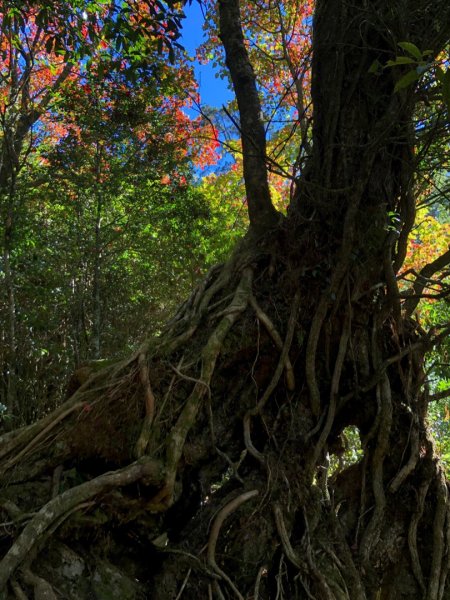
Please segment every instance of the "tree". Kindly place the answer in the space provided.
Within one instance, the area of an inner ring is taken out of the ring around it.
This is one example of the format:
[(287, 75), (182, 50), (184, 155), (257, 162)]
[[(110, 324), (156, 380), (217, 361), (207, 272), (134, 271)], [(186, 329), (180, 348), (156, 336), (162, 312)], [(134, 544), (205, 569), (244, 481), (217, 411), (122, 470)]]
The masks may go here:
[[(192, 165), (204, 165), (214, 157), (214, 139), (208, 144), (194, 140), (206, 133), (201, 119), (191, 119), (183, 112), (196, 90), (191, 70), (179, 51), (171, 65), (153, 37), (148, 44), (138, 36), (145, 57), (132, 63), (126, 51), (132, 40), (117, 47), (112, 33), (105, 35), (109, 5), (102, 10), (103, 28), (75, 7), (68, 11), (69, 31), (52, 31), (37, 7), (25, 5), (1, 13), (4, 52), (3, 77), (4, 183), (2, 191), (0, 235), (4, 242), (0, 266), (5, 283), (0, 301), (1, 345), (0, 355), (0, 407), (9, 426), (28, 423), (64, 398), (68, 370), (88, 359), (121, 355), (129, 345), (123, 314), (130, 314), (130, 328), (138, 338), (144, 334), (144, 316), (153, 307), (153, 325), (158, 328), (162, 312), (176, 306), (176, 296), (162, 300), (164, 286), (183, 256), (192, 267), (176, 274), (181, 287), (192, 283), (194, 269), (200, 270), (199, 232), (206, 230), (199, 217), (209, 212), (204, 199), (192, 189)], [(13, 168), (8, 161), (6, 139), (15, 139), (17, 163)], [(166, 259), (156, 278), (156, 266), (163, 252)], [(164, 241), (171, 231), (176, 230), (176, 243)], [(121, 333), (113, 324), (121, 312)], [(51, 374), (52, 384), (45, 383), (43, 373)], [(195, 251), (183, 250), (183, 242), (195, 247)], [(178, 215), (173, 213), (177, 200), (182, 206)], [(83, 59), (90, 44), (90, 59)], [(17, 122), (25, 122), (19, 133)]]
[[(447, 2), (380, 0), (358, 4), (342, 0), (317, 0), (314, 11), (311, 86), (313, 120), (311, 140), (286, 217), (281, 216), (272, 204), (267, 172), (267, 142), (256, 78), (244, 40), (238, 0), (223, 0), (217, 5), (221, 39), (237, 98), (250, 229), (226, 263), (212, 268), (160, 335), (142, 345), (131, 357), (92, 375), (60, 408), (40, 421), (2, 438), (0, 470), (8, 479), (3, 509), (17, 525), (7, 540), (0, 568), (0, 588), (15, 590), (16, 598), (27, 587), (54, 586), (67, 598), (75, 597), (71, 579), (54, 562), (58, 555), (82, 572), (76, 598), (97, 594), (105, 572), (123, 587), (122, 597), (186, 598), (300, 598), (349, 599), (402, 598), (435, 600), (450, 597), (447, 579), (450, 550), (448, 484), (428, 429), (427, 416), (430, 394), (424, 362), (427, 353), (449, 335), (448, 322), (426, 330), (411, 316), (432, 279), (450, 264), (450, 249), (424, 266), (405, 291), (396, 278), (403, 264), (415, 218), (416, 173), (436, 135), (443, 136), (447, 128), (435, 81), (427, 74), (449, 43), (450, 8)], [(360, 438), (361, 448), (350, 465), (342, 459), (349, 434)], [(438, 112), (431, 128), (424, 126), (423, 113), (432, 101)], [(33, 498), (26, 497), (23, 481), (33, 481)], [(44, 546), (49, 555), (36, 557), (36, 548)], [(88, 543), (92, 549), (89, 562), (82, 557)]]
[(3, 331), (4, 349), (3, 369), (5, 373), (6, 403), (8, 410), (15, 411), (17, 402), (17, 386), (18, 372), (17, 357), (18, 351), (14, 273), (11, 264), (11, 256), (13, 249), (14, 233), (18, 208), (15, 194), (17, 179), (33, 144), (33, 130), (39, 120), (51, 106), (54, 98), (62, 84), (69, 76), (73, 65), (54, 54), (46, 54), (45, 45), (48, 38), (45, 30), (36, 23), (36, 11), (30, 10), (25, 19), (19, 9), (2, 1), (0, 8), (1, 17), (0, 40), (3, 61), (0, 76), (1, 99), (0, 104), (0, 122), (1, 130), (0, 153), (0, 214), (2, 229), (2, 270), (4, 274), (4, 302), (8, 317)]

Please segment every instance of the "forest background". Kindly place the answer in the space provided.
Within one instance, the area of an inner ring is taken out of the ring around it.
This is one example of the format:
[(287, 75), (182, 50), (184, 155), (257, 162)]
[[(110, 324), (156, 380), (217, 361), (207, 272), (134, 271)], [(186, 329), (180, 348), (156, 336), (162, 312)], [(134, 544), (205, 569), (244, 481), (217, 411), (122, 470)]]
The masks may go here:
[[(229, 150), (222, 150), (216, 126), (203, 114), (193, 66), (199, 61), (177, 46), (168, 60), (168, 49), (153, 43), (143, 63), (142, 46), (131, 60), (124, 47), (91, 31), (93, 14), (80, 9), (71, 22), (85, 46), (78, 56), (65, 54), (37, 23), (38, 8), (15, 12), (14, 3), (5, 2), (2, 8), (1, 121), (4, 165), (14, 176), (2, 189), (1, 212), (2, 265), (1, 324), (1, 364), (0, 407), (4, 425), (20, 426), (47, 412), (66, 396), (68, 376), (86, 361), (123, 356), (151, 329), (156, 331), (212, 263), (222, 260), (247, 223), (242, 182)], [(29, 117), (18, 150), (5, 145)], [(200, 44), (202, 25), (197, 17), (186, 26), (194, 28)], [(230, 158), (220, 167), (221, 155)]]

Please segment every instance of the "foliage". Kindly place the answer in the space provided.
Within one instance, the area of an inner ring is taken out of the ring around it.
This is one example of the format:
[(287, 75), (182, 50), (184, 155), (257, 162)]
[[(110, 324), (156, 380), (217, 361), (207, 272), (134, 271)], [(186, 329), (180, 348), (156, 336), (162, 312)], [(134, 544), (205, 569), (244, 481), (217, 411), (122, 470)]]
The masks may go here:
[[(285, 184), (296, 177), (300, 172), (308, 152), (310, 133), (309, 127), (312, 111), (310, 91), (311, 47), (311, 34), (313, 3), (309, 0), (299, 0), (289, 3), (244, 3), (242, 7), (242, 24), (248, 44), (248, 53), (257, 76), (258, 88), (262, 101), (263, 118), (268, 137), (268, 165), (275, 183), (275, 188), (280, 188), (282, 178)], [(230, 77), (224, 65), (223, 50), (217, 34), (217, 12), (213, 2), (205, 2), (206, 14), (205, 28), (208, 34), (207, 41), (198, 48), (197, 59), (203, 62), (211, 62), (219, 71), (220, 77)], [(215, 125), (225, 134), (237, 124), (236, 103), (232, 101), (227, 111), (230, 118)]]
[[(155, 331), (207, 267), (225, 253), (213, 239), (224, 216), (216, 217), (224, 209), (211, 207), (205, 194), (193, 184), (193, 170), (201, 170), (218, 160), (216, 135), (209, 124), (186, 115), (196, 89), (191, 70), (180, 53), (172, 66), (151, 34), (140, 51), (145, 52), (145, 70), (135, 54), (131, 63), (129, 43), (144, 43), (139, 27), (148, 23), (145, 10), (159, 10), (158, 23), (163, 17), (162, 7), (129, 4), (119, 16), (118, 7), (93, 4), (76, 7), (69, 31), (60, 26), (69, 4), (13, 9), (2, 18), (3, 46), (8, 59), (3, 64), (3, 139), (16, 135), (20, 120), (34, 116), (23, 131), (17, 166), (7, 174), (2, 187), (4, 295), (0, 307), (3, 336), (8, 338), (1, 355), (5, 377), (0, 388), (0, 399), (9, 406), (8, 419), (14, 414), (22, 421), (31, 421), (64, 398), (67, 377), (76, 365), (92, 358), (119, 356), (143, 338), (150, 324)], [(127, 18), (137, 33), (133, 40), (120, 20)], [(25, 55), (28, 48), (30, 67), (13, 56)], [(13, 382), (16, 407), (12, 410), (9, 395)], [(116, 34), (124, 35), (125, 49), (113, 39)], [(44, 380), (49, 376), (54, 380), (49, 388)], [(128, 11), (142, 9), (136, 18)], [(175, 46), (169, 56), (175, 61)], [(89, 49), (89, 61), (82, 59)]]

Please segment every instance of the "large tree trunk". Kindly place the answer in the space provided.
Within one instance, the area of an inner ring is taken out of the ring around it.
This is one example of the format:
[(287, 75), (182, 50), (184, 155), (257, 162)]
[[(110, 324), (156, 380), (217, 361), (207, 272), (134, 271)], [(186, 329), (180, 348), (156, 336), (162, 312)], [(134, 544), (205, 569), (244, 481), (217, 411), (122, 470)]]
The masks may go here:
[[(436, 600), (449, 597), (450, 521), (448, 486), (428, 433), (424, 355), (447, 331), (425, 333), (402, 309), (395, 275), (404, 258), (404, 242), (413, 222), (414, 144), (413, 115), (416, 97), (413, 87), (394, 94), (395, 81), (403, 74), (392, 69), (378, 78), (368, 71), (375, 58), (382, 64), (396, 56), (396, 42), (408, 39), (421, 48), (438, 52), (449, 37), (450, 10), (446, 2), (366, 2), (351, 6), (344, 0), (318, 0), (315, 15), (313, 77), (314, 126), (313, 151), (286, 219), (279, 223), (267, 195), (259, 123), (250, 150), (251, 179), (262, 184), (248, 187), (251, 229), (227, 263), (212, 269), (158, 339), (149, 341), (131, 358), (94, 374), (61, 408), (34, 425), (5, 436), (0, 447), (0, 472), (7, 483), (2, 506), (8, 526), (0, 569), (0, 588), (16, 594), (50, 584), (65, 598), (102, 597), (96, 585), (105, 555), (115, 580), (123, 583), (122, 597), (166, 599), (228, 598), (358, 600), (381, 599)], [(236, 24), (236, 0), (223, 0), (220, 4), (223, 46), (240, 59), (228, 62), (238, 97), (253, 86), (242, 37), (229, 40), (229, 22)], [(356, 431), (361, 443), (361, 455), (350, 465), (343, 460), (347, 432)], [(402, 221), (399, 236), (392, 235), (388, 214), (396, 212)], [(75, 592), (67, 562), (82, 574)], [(241, 127), (247, 136), (252, 119), (241, 112)], [(248, 92), (258, 111), (257, 96)], [(251, 197), (263, 188), (263, 198)], [(90, 545), (90, 561), (83, 557)]]

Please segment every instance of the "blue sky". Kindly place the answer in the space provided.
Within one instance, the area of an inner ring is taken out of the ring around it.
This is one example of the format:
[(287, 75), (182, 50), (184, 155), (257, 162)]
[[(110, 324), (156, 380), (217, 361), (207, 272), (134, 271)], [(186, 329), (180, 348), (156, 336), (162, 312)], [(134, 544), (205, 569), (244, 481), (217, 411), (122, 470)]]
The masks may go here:
[[(228, 82), (215, 77), (216, 70), (213, 68), (211, 63), (204, 65), (195, 62), (194, 67), (196, 78), (199, 85), (199, 91), (202, 105), (207, 105), (219, 108), (233, 98), (233, 94), (228, 88)], [(205, 39), (204, 33), (202, 28), (204, 20), (201, 8), (199, 2), (194, 0), (190, 6), (186, 4), (185, 9), (186, 19), (183, 20), (183, 25), (180, 42), (191, 56), (195, 56), (195, 50)]]

